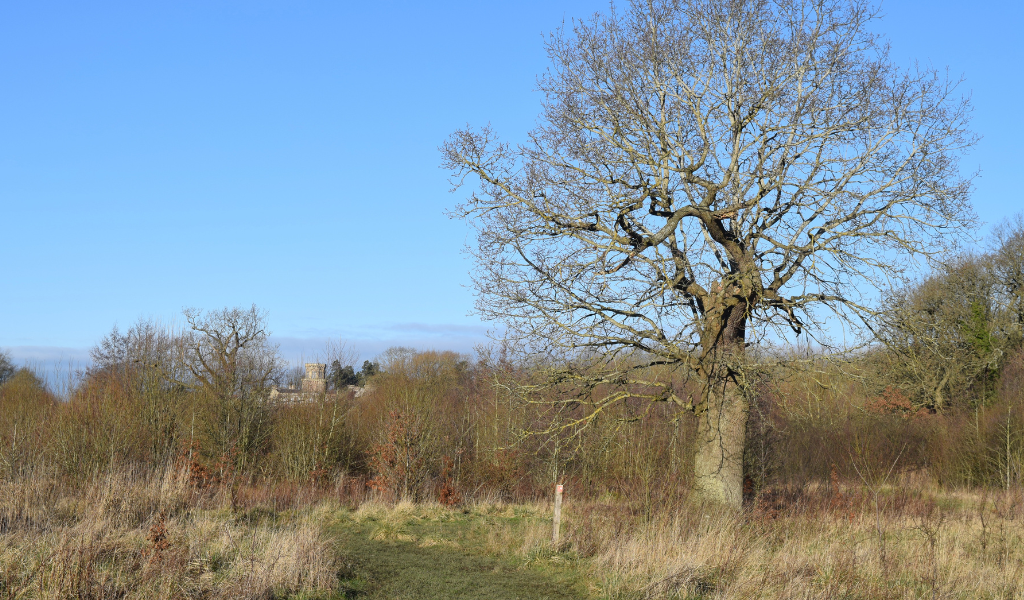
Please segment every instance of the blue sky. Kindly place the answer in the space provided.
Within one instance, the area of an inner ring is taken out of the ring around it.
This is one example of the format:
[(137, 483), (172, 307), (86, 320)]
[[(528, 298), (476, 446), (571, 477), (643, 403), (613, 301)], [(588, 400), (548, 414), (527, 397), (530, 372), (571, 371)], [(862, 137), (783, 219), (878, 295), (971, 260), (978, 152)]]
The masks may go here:
[[(456, 127), (489, 123), (508, 140), (521, 140), (540, 110), (533, 80), (547, 66), (541, 37), (563, 21), (607, 8), (604, 1), (438, 2), (207, 2), (0, 2), (0, 345), (21, 361), (77, 360), (116, 323), (124, 328), (143, 316), (174, 324), (183, 307), (217, 308), (255, 303), (268, 311), (270, 326), (289, 360), (316, 353), (327, 339), (345, 339), (367, 358), (391, 345), (471, 350), (489, 327), (471, 315), (470, 264), (459, 251), (470, 240), (467, 226), (443, 214), (460, 198), (451, 194), (436, 148)], [(1024, 54), (1019, 43), (1024, 11), (1016, 2), (891, 1), (877, 30), (888, 34), (897, 63), (919, 60), (964, 76), (975, 107), (974, 130), (985, 137), (963, 166), (983, 171), (974, 197), (978, 214), (989, 225), (1024, 208), (1015, 180), (1024, 119), (1019, 108), (1024, 87)]]

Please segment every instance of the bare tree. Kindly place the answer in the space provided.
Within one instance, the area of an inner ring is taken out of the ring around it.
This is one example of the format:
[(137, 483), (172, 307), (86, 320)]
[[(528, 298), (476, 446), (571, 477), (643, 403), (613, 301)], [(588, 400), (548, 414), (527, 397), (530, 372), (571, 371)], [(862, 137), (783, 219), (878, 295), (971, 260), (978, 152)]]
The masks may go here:
[(164, 327), (152, 319), (140, 319), (122, 334), (116, 325), (90, 352), (94, 364), (88, 369), (86, 382), (94, 378), (105, 379), (110, 383), (117, 382), (137, 404), (130, 409), (139, 411), (140, 421), (148, 431), (153, 456), (163, 460), (178, 450), (179, 441), (176, 436), (179, 426), (180, 404), (184, 399), (183, 388), (167, 377), (167, 373), (172, 373), (175, 366), (175, 348), (178, 341), (170, 328)]
[(265, 314), (254, 305), (248, 309), (234, 308), (205, 312), (195, 309), (184, 309), (184, 315), (189, 329), (179, 337), (179, 354), (177, 380), (202, 393), (210, 400), (210, 415), (204, 415), (215, 451), (222, 454), (234, 449), (242, 466), (252, 452), (256, 450), (265, 436), (268, 423), (265, 402), (272, 382), (280, 376), (283, 365), (276, 346), (269, 342)]
[(347, 390), (347, 386), (356, 384), (358, 380), (353, 366), (358, 358), (358, 351), (342, 339), (337, 340), (329, 340), (322, 351), (318, 355), (318, 359), (327, 365), (327, 387), (333, 391), (342, 391)]
[[(530, 352), (563, 358), (602, 357), (607, 382), (636, 382), (651, 365), (670, 365), (697, 378), (703, 390), (697, 399), (682, 400), (665, 380), (646, 380), (649, 398), (679, 402), (699, 415), (695, 470), (697, 492), (706, 499), (736, 506), (741, 502), (743, 445), (747, 414), (742, 380), (750, 343), (826, 331), (828, 314), (853, 324), (872, 312), (874, 290), (900, 278), (915, 256), (943, 253), (974, 220), (969, 201), (971, 178), (959, 175), (958, 157), (976, 141), (967, 128), (970, 106), (956, 91), (958, 83), (928, 68), (900, 69), (891, 62), (886, 44), (868, 29), (877, 12), (866, 0), (633, 0), (627, 8), (558, 30), (545, 42), (552, 66), (537, 82), (545, 98), (539, 122), (524, 145), (501, 143), (489, 127), (456, 131), (441, 147), (456, 188), (473, 174), (480, 188), (453, 212), (478, 227), (475, 280), (480, 315), (505, 322), (508, 338)], [(587, 401), (593, 414), (624, 395), (595, 393)]]

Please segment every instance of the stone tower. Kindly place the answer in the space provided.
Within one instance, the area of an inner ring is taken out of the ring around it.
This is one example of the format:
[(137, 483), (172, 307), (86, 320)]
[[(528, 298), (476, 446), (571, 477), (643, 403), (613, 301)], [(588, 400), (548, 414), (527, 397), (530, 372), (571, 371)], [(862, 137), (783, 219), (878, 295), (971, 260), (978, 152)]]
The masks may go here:
[(321, 393), (326, 391), (326, 380), (325, 378), (326, 364), (320, 363), (305, 363), (306, 376), (301, 381), (301, 391), (306, 392)]

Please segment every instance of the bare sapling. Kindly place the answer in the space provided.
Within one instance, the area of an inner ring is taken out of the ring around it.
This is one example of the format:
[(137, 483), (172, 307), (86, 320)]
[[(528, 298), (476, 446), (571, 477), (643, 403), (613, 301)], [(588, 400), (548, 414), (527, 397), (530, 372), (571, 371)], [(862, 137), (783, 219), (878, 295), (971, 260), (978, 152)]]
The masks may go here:
[[(862, 462), (854, 458), (851, 462), (859, 477), (871, 496), (875, 520), (875, 530), (879, 553), (879, 561), (884, 573), (888, 573), (887, 538), (887, 532), (883, 523), (884, 517), (884, 507), (881, 501), (881, 493), (896, 469), (898, 462), (906, 448), (905, 443), (900, 451), (884, 473), (872, 470), (866, 456)], [(858, 461), (864, 464), (858, 465)]]

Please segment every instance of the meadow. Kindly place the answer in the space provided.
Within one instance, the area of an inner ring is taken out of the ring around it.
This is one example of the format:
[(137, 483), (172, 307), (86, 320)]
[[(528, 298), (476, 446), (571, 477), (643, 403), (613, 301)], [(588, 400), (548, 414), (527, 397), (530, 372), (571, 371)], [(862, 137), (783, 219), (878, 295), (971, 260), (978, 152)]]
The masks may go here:
[[(327, 392), (301, 404), (240, 403), (239, 397), (212, 398), (204, 392), (171, 386), (144, 368), (93, 370), (59, 396), (28, 370), (17, 371), (0, 389), (0, 598), (1024, 598), (1024, 493), (1021, 486), (1024, 354), (1012, 355), (991, 384), (988, 401), (942, 412), (917, 409), (890, 387), (872, 383), (873, 358), (840, 366), (825, 362), (763, 379), (751, 400), (745, 503), (741, 512), (700, 504), (690, 493), (693, 415), (670, 403), (625, 401), (583, 426), (542, 430), (541, 424), (572, 421), (572, 411), (559, 404), (521, 402), (507, 393), (509, 377), (529, 377), (520, 367), (487, 358), (397, 349), (386, 354), (359, 398), (349, 389)], [(566, 486), (561, 542), (551, 541), (552, 489), (556, 480)], [(243, 448), (236, 441), (247, 426), (254, 443)]]
[(765, 499), (741, 513), (690, 505), (644, 517), (619, 501), (566, 499), (562, 543), (552, 546), (550, 502), (515, 503), (483, 498), (448, 507), (436, 502), (384, 502), (369, 495), (359, 498), (342, 479), (330, 486), (254, 485), (197, 490), (184, 472), (147, 475), (109, 472), (75, 489), (42, 480), (0, 486), (0, 595), (9, 598), (578, 598), (1018, 598), (1024, 593), (1024, 516), (1020, 495), (945, 492), (905, 480), (879, 490), (840, 487), (805, 490), (793, 497)]

